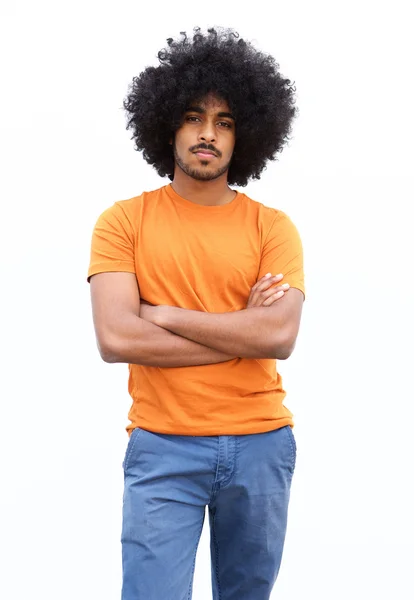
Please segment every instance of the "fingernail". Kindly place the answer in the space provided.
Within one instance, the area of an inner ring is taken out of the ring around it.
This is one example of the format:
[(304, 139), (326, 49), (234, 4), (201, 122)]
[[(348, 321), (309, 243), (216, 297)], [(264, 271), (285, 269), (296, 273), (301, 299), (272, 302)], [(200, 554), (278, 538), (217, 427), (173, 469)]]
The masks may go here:
[(268, 273), (264, 276), (267, 277), (271, 276), (271, 273)]
[(283, 275), (284, 274), (280, 273), (275, 276), (277, 277), (282, 277)]
[(284, 285), (283, 283), (281, 287), (285, 289), (289, 288), (290, 287), (288, 283), (285, 283)]

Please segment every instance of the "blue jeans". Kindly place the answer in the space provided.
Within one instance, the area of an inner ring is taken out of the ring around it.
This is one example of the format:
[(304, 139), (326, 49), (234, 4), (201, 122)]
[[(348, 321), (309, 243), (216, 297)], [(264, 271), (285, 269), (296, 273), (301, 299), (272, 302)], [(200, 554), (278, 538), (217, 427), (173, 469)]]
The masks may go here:
[(290, 487), (296, 459), (296, 446), (291, 427), (287, 426), (265, 433), (231, 436), (187, 436), (159, 434), (136, 428), (130, 436), (123, 464), (125, 485), (124, 489), (122, 534), (121, 538), (123, 575), (122, 600), (191, 600), (196, 553), (203, 525), (206, 505), (209, 510), (213, 599), (218, 600), (268, 600), (280, 567), (286, 530)]

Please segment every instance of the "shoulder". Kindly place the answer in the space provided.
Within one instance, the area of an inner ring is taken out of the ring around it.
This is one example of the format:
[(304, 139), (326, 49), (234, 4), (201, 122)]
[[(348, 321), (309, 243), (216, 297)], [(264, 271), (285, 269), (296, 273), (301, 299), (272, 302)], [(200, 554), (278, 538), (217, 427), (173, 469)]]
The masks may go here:
[(265, 238), (271, 230), (296, 229), (296, 228), (288, 214), (282, 210), (275, 207), (268, 206), (258, 201), (253, 199), (245, 194), (246, 203), (251, 211), (255, 213), (259, 227), (264, 232)]
[(130, 198), (116, 201), (110, 206), (103, 211), (99, 217), (98, 221), (102, 220), (112, 222), (116, 222), (121, 223), (134, 229), (140, 221), (142, 217), (142, 214), (146, 206), (151, 205), (159, 198), (162, 193), (163, 188), (150, 191), (145, 191), (138, 195)]

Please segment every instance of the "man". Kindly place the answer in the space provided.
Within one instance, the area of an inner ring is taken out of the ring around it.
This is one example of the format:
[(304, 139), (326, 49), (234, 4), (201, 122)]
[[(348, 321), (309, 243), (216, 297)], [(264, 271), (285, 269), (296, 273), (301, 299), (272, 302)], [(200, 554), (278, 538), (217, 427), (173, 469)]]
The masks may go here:
[(197, 28), (191, 41), (184, 33), (179, 41), (168, 39), (168, 49), (159, 52), (160, 66), (147, 68), (135, 79), (124, 104), (138, 149), (145, 159), (173, 183), (115, 204), (100, 216), (94, 229), (89, 273), (94, 322), (100, 354), (106, 362), (129, 363), (129, 392), (133, 400), (127, 430), (130, 435), (123, 465), (125, 478), (122, 536), (123, 577), (122, 600), (186, 600), (191, 598), (196, 551), (208, 505), (211, 536), (212, 583), (214, 600), (268, 600), (280, 566), (285, 535), (290, 488), (296, 457), (292, 415), (283, 403), (285, 393), (275, 362), (290, 357), (298, 334), (304, 294), (302, 247), (296, 228), (284, 212), (263, 205), (230, 188), (229, 184), (244, 186), (250, 178), (258, 178), (267, 161), (273, 159), (287, 139), (295, 113), (293, 89), (288, 80), (282, 78), (272, 57), (262, 54), (231, 31), (201, 33)]

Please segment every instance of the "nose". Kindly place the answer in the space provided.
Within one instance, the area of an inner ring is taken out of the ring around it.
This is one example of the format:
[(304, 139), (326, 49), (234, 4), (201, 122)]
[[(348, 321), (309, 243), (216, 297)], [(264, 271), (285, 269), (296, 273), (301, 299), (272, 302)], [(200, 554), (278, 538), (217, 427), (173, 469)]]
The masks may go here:
[(212, 143), (216, 141), (215, 138), (215, 132), (213, 124), (206, 121), (203, 125), (203, 126), (199, 131), (199, 137), (200, 141), (203, 141), (207, 143)]

